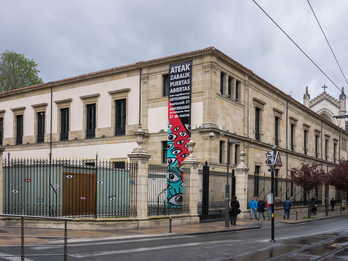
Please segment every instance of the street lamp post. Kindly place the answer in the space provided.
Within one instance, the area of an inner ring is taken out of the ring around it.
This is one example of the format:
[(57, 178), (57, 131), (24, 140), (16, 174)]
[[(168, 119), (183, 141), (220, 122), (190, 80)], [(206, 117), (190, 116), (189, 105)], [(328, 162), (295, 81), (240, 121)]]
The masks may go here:
[(228, 139), (227, 148), (227, 181), (225, 189), (225, 227), (229, 227), (229, 190), (230, 190), (228, 178), (229, 173), (230, 155), (230, 144), (233, 144), (240, 143), (240, 141), (234, 140), (230, 141), (229, 137)]

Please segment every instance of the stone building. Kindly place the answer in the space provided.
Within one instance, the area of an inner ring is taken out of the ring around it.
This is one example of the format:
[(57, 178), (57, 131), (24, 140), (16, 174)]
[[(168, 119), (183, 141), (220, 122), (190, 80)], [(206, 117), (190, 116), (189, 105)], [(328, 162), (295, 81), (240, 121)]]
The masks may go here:
[[(167, 88), (169, 65), (178, 62), (192, 60), (191, 138), (196, 143), (194, 155), (202, 165), (206, 160), (215, 176), (210, 185), (215, 189), (210, 197), (212, 201), (221, 200), (226, 179), (227, 152), (230, 151), (229, 163), (233, 169), (239, 162), (238, 154), (242, 151), (246, 152), (245, 163), (249, 170), (249, 176), (260, 176), (269, 177), (268, 168), (265, 163), (265, 152), (270, 151), (273, 144), (278, 145), (283, 165), (275, 174), (280, 181), (285, 181), (289, 168), (299, 166), (304, 162), (318, 161), (326, 166), (342, 157), (347, 158), (347, 146), (348, 132), (343, 129), (331, 118), (321, 116), (255, 74), (247, 68), (213, 47), (209, 47), (204, 49), (136, 63), (56, 81), (6, 92), (0, 94), (0, 116), (2, 144), (5, 148), (4, 157), (10, 152), (12, 157), (48, 157), (51, 145), (53, 157), (94, 158), (97, 152), (100, 158), (128, 160), (127, 156), (136, 146), (135, 131), (141, 128), (145, 133), (143, 146), (151, 156), (150, 163), (161, 164), (166, 162), (166, 150), (168, 115), (168, 92)], [(258, 181), (249, 182), (247, 197), (266, 195), (269, 189), (265, 184), (262, 191), (255, 187), (261, 186)], [(293, 196), (292, 186), (283, 182), (282, 199), (286, 195)], [(343, 108), (339, 107), (339, 113), (343, 112)], [(235, 142), (228, 145), (228, 140)]]

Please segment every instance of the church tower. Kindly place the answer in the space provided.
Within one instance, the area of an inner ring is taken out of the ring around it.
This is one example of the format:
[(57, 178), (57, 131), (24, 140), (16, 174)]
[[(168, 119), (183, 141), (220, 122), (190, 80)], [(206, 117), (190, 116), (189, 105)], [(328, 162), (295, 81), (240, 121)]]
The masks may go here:
[(306, 87), (306, 91), (303, 97), (303, 104), (307, 107), (309, 108), (310, 106), (310, 96), (308, 92), (308, 87)]
[(322, 93), (310, 100), (310, 96), (308, 91), (308, 87), (306, 87), (306, 91), (303, 97), (303, 104), (325, 118), (341, 128), (345, 129), (346, 118), (334, 118), (334, 116), (341, 116), (346, 115), (346, 96), (344, 93), (344, 89), (343, 87), (338, 100), (333, 97), (326, 92), (326, 88), (329, 87), (324, 84), (323, 88), (324, 90)]

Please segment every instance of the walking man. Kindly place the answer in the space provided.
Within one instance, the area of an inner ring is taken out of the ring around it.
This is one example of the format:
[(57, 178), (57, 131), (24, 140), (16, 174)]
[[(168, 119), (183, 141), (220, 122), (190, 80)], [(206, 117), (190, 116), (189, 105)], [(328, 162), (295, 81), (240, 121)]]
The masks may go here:
[(258, 203), (258, 214), (259, 212), (258, 216), (258, 220), (260, 219), (260, 215), (261, 213), (265, 221), (264, 209), (266, 206), (265, 201), (264, 203), (263, 198), (260, 198), (260, 201)]
[(344, 211), (346, 206), (346, 200), (344, 199), (343, 198), (341, 202), (342, 208), (343, 212)]
[(249, 203), (249, 207), (251, 212), (250, 218), (252, 221), (253, 216), (253, 212), (255, 216), (255, 219), (257, 219), (257, 208), (258, 204), (256, 200), (255, 201), (253, 196), (251, 200)]
[(333, 197), (332, 200), (330, 202), (331, 208), (332, 206), (332, 212), (334, 209), (335, 203), (336, 203)]
[(289, 199), (288, 197), (286, 201), (285, 199), (283, 206), (284, 206), (284, 220), (286, 215), (287, 215), (287, 219), (289, 219), (290, 212), (290, 208), (292, 205), (291, 201)]

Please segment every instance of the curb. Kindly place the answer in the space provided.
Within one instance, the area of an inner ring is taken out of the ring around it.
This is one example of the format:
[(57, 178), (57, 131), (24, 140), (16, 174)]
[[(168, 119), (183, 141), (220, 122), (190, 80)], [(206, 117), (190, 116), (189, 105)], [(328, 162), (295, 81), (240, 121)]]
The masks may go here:
[(258, 227), (253, 227), (241, 228), (225, 230), (209, 231), (203, 232), (187, 233), (181, 235), (194, 235), (207, 234), (222, 233), (238, 231), (248, 230), (259, 229), (263, 228), (260, 226), (256, 226)]

